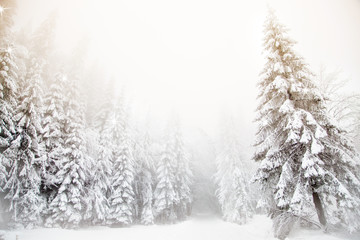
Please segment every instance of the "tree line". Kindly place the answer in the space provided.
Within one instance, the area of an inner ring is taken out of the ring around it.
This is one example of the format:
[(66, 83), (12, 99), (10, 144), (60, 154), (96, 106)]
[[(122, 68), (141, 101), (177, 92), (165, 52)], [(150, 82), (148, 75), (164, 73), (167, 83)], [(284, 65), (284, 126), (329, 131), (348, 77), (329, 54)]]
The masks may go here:
[[(193, 175), (178, 119), (171, 119), (161, 140), (154, 140), (148, 131), (135, 133), (131, 127), (130, 113), (125, 91), (114, 92), (114, 81), (110, 81), (105, 92), (95, 99), (91, 93), (84, 96), (81, 83), (85, 78), (83, 60), (85, 51), (81, 46), (77, 48), (70, 60), (59, 61), (53, 52), (55, 16), (51, 16), (32, 34), (13, 33), (14, 0), (0, 0), (3, 7), (0, 28), (0, 181), (1, 201), (6, 220), (11, 226), (33, 227), (38, 226), (72, 228), (87, 225), (125, 226), (135, 223), (149, 224), (158, 223), (172, 223), (184, 219), (191, 214)], [(288, 37), (286, 28), (279, 22), (274, 13), (270, 12), (265, 23), (263, 44), (266, 62), (258, 84), (257, 132), (253, 160), (258, 163), (255, 175), (251, 176), (249, 161), (243, 155), (236, 128), (230, 123), (223, 133), (217, 157), (217, 170), (213, 178), (217, 186), (216, 195), (224, 220), (244, 224), (257, 212), (267, 212), (274, 221), (274, 235), (281, 239), (285, 238), (296, 224), (303, 226), (316, 225), (326, 230), (338, 227), (348, 229), (351, 233), (360, 229), (360, 181), (359, 156), (353, 145), (352, 140), (333, 118), (333, 108), (329, 110), (329, 99), (325, 90), (320, 88), (304, 59), (293, 50), (295, 42)]]
[[(110, 81), (107, 91), (96, 100), (95, 107), (84, 97), (81, 84), (85, 77), (84, 71), (84, 48), (78, 47), (71, 57), (61, 58), (54, 53), (56, 14), (52, 14), (34, 33), (13, 33), (13, 19), (16, 8), (14, 0), (1, 0), (0, 4), (1, 8), (0, 37), (0, 196), (3, 222), (12, 227), (54, 227), (75, 228), (81, 226), (95, 225), (124, 226), (136, 223), (147, 224), (173, 222), (183, 220), (190, 214), (192, 198), (191, 193), (192, 174), (189, 163), (189, 156), (186, 152), (179, 122), (175, 119), (170, 121), (162, 139), (153, 140), (148, 133), (134, 133), (129, 118), (129, 111), (125, 92), (114, 92), (114, 81)], [(156, 142), (158, 149), (153, 149)]]

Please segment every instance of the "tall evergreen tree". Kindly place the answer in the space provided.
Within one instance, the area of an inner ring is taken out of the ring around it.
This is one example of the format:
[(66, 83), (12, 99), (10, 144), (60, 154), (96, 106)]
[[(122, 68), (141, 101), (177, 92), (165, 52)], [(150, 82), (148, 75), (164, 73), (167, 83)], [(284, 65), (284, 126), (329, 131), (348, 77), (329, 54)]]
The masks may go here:
[(9, 160), (7, 160), (5, 151), (10, 145), (15, 136), (16, 132), (16, 125), (14, 119), (16, 104), (17, 104), (16, 97), (17, 87), (16, 80), (17, 76), (16, 73), (17, 67), (15, 63), (15, 58), (13, 49), (9, 46), (4, 49), (2, 47), (0, 50), (0, 63), (1, 61), (0, 70), (0, 128), (0, 171), (1, 183), (4, 183), (5, 171), (5, 166)]
[[(359, 228), (359, 222), (355, 220), (359, 215), (359, 201), (360, 185), (358, 169), (357, 154), (342, 132), (329, 118), (325, 107), (323, 98), (314, 84), (311, 80), (312, 76), (302, 58), (295, 54), (292, 48), (295, 43), (286, 36), (286, 29), (277, 20), (272, 12), (266, 20), (265, 29), (264, 47), (267, 54), (267, 61), (262, 74), (263, 78), (259, 83), (259, 106), (257, 110), (258, 116), (256, 120), (259, 126), (257, 134), (256, 149), (254, 160), (261, 162), (255, 177), (268, 192), (274, 204), (272, 206), (277, 220), (281, 221), (288, 216), (308, 217), (309, 213), (316, 210), (320, 223), (325, 227), (329, 220), (344, 224), (351, 232)], [(275, 224), (278, 228), (275, 232), (278, 237), (284, 237), (291, 228)], [(284, 221), (292, 224), (293, 221)], [(285, 233), (280, 230), (285, 229)]]
[(106, 224), (108, 218), (110, 214), (109, 203), (110, 191), (111, 187), (112, 161), (112, 148), (108, 146), (109, 141), (105, 140), (105, 134), (99, 136), (99, 153), (94, 160), (93, 164), (93, 168), (90, 172), (90, 183), (88, 195), (88, 204), (86, 212), (85, 219), (89, 221), (94, 224)]
[(166, 130), (165, 133), (163, 150), (160, 154), (160, 158), (158, 161), (156, 172), (157, 181), (156, 186), (154, 192), (154, 208), (155, 218), (157, 222), (165, 223), (168, 222), (175, 222), (178, 218), (177, 213), (178, 215), (177, 208), (180, 203), (178, 187), (179, 180), (180, 180), (177, 174), (178, 168), (177, 157), (177, 153), (175, 153), (175, 146), (174, 123), (170, 121)]
[(158, 164), (156, 173), (157, 177), (157, 182), (156, 187), (154, 193), (154, 209), (156, 221), (163, 223), (170, 222), (175, 222), (177, 218), (176, 217), (176, 206), (179, 202), (179, 198), (176, 191), (175, 165), (174, 160), (171, 143), (167, 142), (161, 154)]
[(169, 122), (164, 139), (164, 148), (160, 155), (156, 172), (157, 182), (154, 194), (154, 212), (157, 221), (162, 223), (169, 222), (174, 222), (177, 220), (182, 220), (186, 218), (186, 216), (190, 214), (191, 210), (192, 196), (191, 192), (192, 174), (189, 164), (189, 160), (185, 149), (178, 120), (175, 118)]
[(90, 204), (88, 207), (87, 212), (85, 217), (94, 224), (108, 224), (109, 222), (110, 211), (109, 200), (111, 189), (111, 181), (113, 161), (114, 138), (113, 133), (113, 121), (110, 119), (114, 110), (114, 82), (110, 81), (108, 88), (107, 95), (106, 93), (102, 104), (100, 104), (98, 113), (92, 117), (93, 121), (87, 122), (94, 131), (98, 137), (98, 149), (93, 162), (93, 170), (91, 173), (91, 183), (89, 195)]
[(11, 161), (9, 165), (10, 171), (9, 178), (4, 190), (8, 193), (6, 197), (10, 202), (10, 209), (13, 213), (13, 219), (16, 223), (20, 223), (26, 226), (31, 226), (38, 225), (41, 221), (40, 214), (43, 208), (45, 202), (40, 193), (41, 171), (43, 160), (38, 138), (41, 132), (41, 114), (40, 107), (42, 103), (41, 77), (40, 76), (41, 67), (35, 60), (29, 68), (26, 77), (26, 87), (20, 96), (22, 100), (18, 108), (15, 118), (17, 125), (20, 138), (15, 156)]
[(141, 224), (147, 225), (154, 224), (153, 202), (154, 168), (155, 170), (153, 157), (150, 148), (150, 137), (147, 130), (143, 136), (142, 134), (137, 147), (136, 156), (136, 169), (137, 169), (135, 182), (136, 186), (137, 211), (137, 215)]
[(66, 117), (64, 108), (65, 104), (65, 91), (66, 77), (64, 71), (60, 70), (55, 76), (55, 80), (52, 82), (49, 92), (45, 95), (44, 104), (44, 108), (42, 124), (43, 128), (42, 142), (45, 153), (45, 162), (42, 176), (43, 180), (42, 186), (42, 190), (47, 196), (48, 202), (51, 202), (58, 190), (61, 179), (58, 178), (57, 173), (62, 167), (65, 158), (64, 149), (64, 126)]
[(225, 127), (221, 137), (221, 148), (217, 157), (217, 170), (215, 176), (214, 176), (217, 187), (216, 194), (220, 205), (223, 218), (226, 221), (232, 222), (240, 224), (245, 224), (252, 216), (254, 212), (254, 208), (251, 197), (249, 182), (250, 177), (249, 172), (249, 167), (245, 165), (245, 160), (241, 151), (241, 146), (239, 142), (235, 126), (231, 120)]
[(94, 131), (99, 135), (98, 152), (96, 155), (96, 159), (94, 159), (93, 170), (91, 173), (91, 183), (89, 197), (91, 204), (87, 210), (86, 218), (91, 220), (95, 224), (106, 224), (110, 215), (110, 211), (109, 200), (111, 188), (111, 181), (113, 161), (114, 137), (114, 122), (111, 117), (114, 110), (114, 88), (113, 83), (111, 81), (104, 101), (101, 105), (100, 110), (95, 118), (94, 127)]
[(14, 49), (11, 28), (13, 24), (14, 6), (13, 7), (15, 1), (11, 0), (4, 0), (0, 2), (1, 13), (0, 32), (0, 181), (0, 190), (2, 185), (4, 182), (5, 172), (4, 165), (7, 161), (3, 153), (9, 146), (15, 135), (15, 126), (13, 118), (15, 109), (17, 104), (16, 99), (17, 87), (17, 70), (15, 50)]
[(18, 143), (17, 137), (16, 126), (14, 119), (15, 110), (17, 105), (17, 96), (18, 86), (17, 82), (18, 78), (17, 73), (18, 73), (17, 58), (12, 35), (13, 18), (15, 11), (15, 0), (2, 0), (0, 3), (1, 18), (0, 25), (0, 211), (4, 213), (4, 199), (5, 195), (4, 190), (7, 179), (8, 180), (7, 176), (12, 159), (16, 156), (16, 151)]
[(174, 126), (174, 159), (176, 163), (175, 177), (176, 179), (176, 188), (177, 194), (179, 198), (179, 202), (176, 208), (177, 212), (177, 219), (181, 220), (185, 219), (191, 212), (192, 195), (191, 191), (192, 177), (192, 172), (190, 168), (189, 158), (184, 145), (183, 138), (181, 132), (180, 126), (178, 121), (175, 121)]
[[(53, 159), (59, 158), (53, 154), (53, 150), (58, 148), (53, 145), (51, 148), (50, 145), (55, 143), (58, 140), (60, 140), (60, 131), (55, 135), (59, 136), (50, 136), (56, 128), (59, 128), (59, 123), (57, 116), (53, 116), (54, 113), (56, 115), (60, 113), (63, 114), (63, 92), (62, 80), (56, 79), (56, 82), (52, 81), (51, 80), (49, 67), (51, 51), (52, 52), (55, 34), (55, 24), (56, 14), (52, 14), (48, 19), (44, 21), (41, 25), (26, 41), (25, 45), (29, 50), (29, 61), (28, 65), (38, 64), (42, 68), (38, 76), (41, 82), (41, 87), (43, 91), (49, 89), (45, 86), (51, 84), (51, 90), (46, 92), (45, 101), (41, 105), (39, 111), (43, 118), (41, 124), (45, 130), (39, 133), (38, 142), (43, 151), (42, 155), (45, 155), (42, 170), (42, 181), (41, 190), (48, 198), (55, 192), (50, 191), (49, 186), (54, 184), (54, 179), (50, 180), (51, 176), (54, 178), (54, 166)], [(48, 171), (50, 165), (53, 165), (53, 171)], [(59, 94), (58, 96), (54, 96), (53, 94)]]
[(125, 100), (122, 93), (110, 121), (113, 123), (114, 148), (113, 153), (113, 168), (111, 184), (112, 185), (110, 200), (110, 222), (114, 224), (127, 225), (131, 224), (134, 219), (134, 206), (135, 202), (134, 183), (135, 173), (134, 164), (134, 159), (131, 138), (130, 140), (129, 126), (127, 121), (127, 117), (124, 100)]
[(68, 88), (66, 89), (69, 94), (66, 99), (65, 110), (64, 139), (64, 159), (61, 163), (61, 168), (56, 172), (56, 176), (60, 181), (60, 186), (55, 197), (50, 204), (49, 208), (50, 214), (46, 224), (49, 226), (61, 226), (73, 228), (78, 227), (83, 218), (82, 218), (85, 208), (84, 204), (85, 200), (85, 185), (87, 172), (85, 163), (86, 159), (85, 153), (84, 128), (84, 113), (80, 104), (79, 91), (76, 80), (71, 82), (67, 81)]

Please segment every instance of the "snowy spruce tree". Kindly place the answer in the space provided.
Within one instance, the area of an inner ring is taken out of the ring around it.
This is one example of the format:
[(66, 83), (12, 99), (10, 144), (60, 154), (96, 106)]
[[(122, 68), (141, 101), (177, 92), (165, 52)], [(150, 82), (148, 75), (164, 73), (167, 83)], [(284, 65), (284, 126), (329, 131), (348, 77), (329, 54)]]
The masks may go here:
[(174, 154), (174, 159), (176, 164), (175, 175), (176, 182), (175, 183), (177, 193), (179, 202), (176, 207), (177, 216), (178, 220), (183, 220), (191, 214), (192, 194), (191, 190), (192, 178), (192, 172), (190, 166), (189, 157), (185, 149), (183, 138), (181, 132), (180, 126), (178, 121), (175, 121), (174, 126), (174, 144), (173, 148)]
[(17, 104), (16, 99), (17, 87), (17, 72), (18, 68), (16, 64), (16, 58), (11, 30), (13, 23), (13, 14), (14, 16), (13, 6), (15, 1), (11, 0), (6, 1), (1, 1), (0, 4), (1, 17), (0, 26), (0, 120), (0, 191), (2, 188), (6, 179), (6, 165), (10, 161), (6, 156), (5, 150), (6, 151), (15, 137), (15, 125), (13, 117), (15, 113), (15, 109)]
[(217, 157), (217, 170), (214, 176), (215, 182), (217, 186), (216, 195), (218, 199), (222, 214), (224, 220), (240, 224), (245, 224), (252, 216), (254, 212), (254, 206), (251, 197), (249, 181), (250, 180), (249, 167), (246, 166), (244, 157), (241, 151), (242, 148), (239, 142), (233, 122), (229, 122), (225, 127), (221, 137), (221, 141), (219, 153)]
[[(60, 131), (58, 118), (58, 114), (63, 114), (63, 92), (62, 79), (56, 79), (62, 76), (59, 75), (55, 77), (55, 82), (50, 75), (49, 67), (50, 61), (50, 57), (54, 40), (55, 24), (55, 16), (54, 14), (46, 20), (41, 25), (23, 44), (29, 48), (28, 66), (34, 65), (35, 64), (41, 66), (38, 77), (40, 80), (41, 90), (48, 92), (44, 97), (44, 102), (41, 103), (39, 111), (41, 112), (42, 120), (41, 124), (43, 129), (39, 134), (38, 140), (40, 146), (43, 150), (44, 157), (42, 167), (42, 179), (41, 190), (48, 200), (53, 193), (51, 190), (54, 184), (54, 180), (49, 179), (54, 175), (54, 171), (50, 171), (50, 165), (54, 165), (53, 161), (55, 157), (52, 150), (57, 149), (54, 143), (60, 140)], [(50, 89), (45, 86), (51, 85)], [(54, 132), (57, 136), (53, 136)]]
[(0, 211), (3, 218), (4, 214), (11, 206), (5, 203), (4, 198), (7, 193), (4, 189), (8, 178), (9, 167), (16, 155), (18, 144), (19, 146), (18, 134), (16, 130), (16, 125), (14, 117), (17, 104), (18, 80), (18, 76), (17, 55), (14, 46), (12, 31), (15, 1), (11, 0), (4, 1), (0, 1), (1, 20), (0, 23)]
[(61, 180), (58, 178), (57, 173), (62, 167), (65, 158), (64, 147), (64, 135), (65, 113), (65, 91), (66, 77), (64, 71), (62, 70), (56, 74), (54, 79), (51, 84), (50, 89), (45, 96), (44, 100), (42, 124), (43, 132), (41, 140), (45, 153), (45, 158), (42, 173), (42, 191), (46, 196), (48, 203), (52, 201), (58, 190)]
[[(253, 160), (261, 162), (254, 179), (262, 184), (263, 189), (268, 193), (268, 205), (275, 218), (275, 235), (280, 238), (284, 238), (290, 230), (292, 225), (297, 218), (308, 219), (315, 211), (321, 224), (324, 228), (328, 223), (345, 226), (350, 232), (360, 228), (359, 219), (360, 189), (358, 156), (351, 144), (344, 136), (344, 132), (340, 129), (329, 119), (323, 98), (311, 79), (312, 75), (301, 57), (296, 54), (293, 49), (294, 42), (287, 37), (285, 28), (278, 21), (274, 14), (270, 13), (265, 24), (264, 48), (267, 53), (267, 61), (262, 74), (262, 78), (258, 85), (259, 89), (259, 103), (256, 120), (258, 124), (256, 150)], [(278, 222), (286, 223), (286, 227)]]
[(84, 132), (84, 119), (83, 110), (80, 103), (79, 92), (77, 84), (74, 80), (71, 83), (66, 76), (63, 76), (67, 87), (65, 92), (68, 92), (65, 103), (65, 109), (63, 139), (64, 139), (62, 160), (59, 162), (60, 166), (55, 175), (58, 180), (59, 184), (56, 195), (49, 205), (49, 216), (46, 222), (46, 226), (60, 226), (70, 228), (78, 227), (82, 220), (82, 216), (85, 208), (84, 204), (86, 175), (87, 171), (85, 163), (86, 159), (85, 151)]
[(98, 137), (97, 153), (93, 155), (95, 156), (93, 163), (93, 170), (91, 171), (89, 193), (89, 199), (91, 202), (87, 210), (85, 218), (89, 220), (94, 224), (107, 224), (110, 213), (109, 197), (110, 197), (113, 160), (113, 150), (115, 146), (114, 143), (114, 122), (111, 117), (114, 111), (114, 86), (112, 81), (109, 85), (106, 96), (94, 121), (93, 126), (94, 131)]
[(16, 225), (20, 224), (29, 227), (35, 226), (41, 224), (41, 213), (45, 206), (45, 201), (40, 193), (41, 177), (41, 171), (43, 163), (43, 157), (42, 150), (39, 144), (39, 136), (42, 131), (41, 124), (41, 107), (42, 101), (41, 76), (41, 65), (33, 60), (26, 75), (25, 87), (18, 98), (22, 99), (16, 113), (15, 118), (18, 132), (18, 136), (16, 148), (12, 147), (16, 151), (9, 165), (9, 177), (5, 187), (7, 194), (5, 198), (10, 201), (10, 208), (12, 219)]
[(154, 223), (153, 202), (154, 168), (155, 170), (154, 161), (150, 148), (150, 137), (148, 131), (146, 131), (145, 134), (142, 134), (138, 141), (135, 153), (136, 170), (135, 185), (136, 199), (137, 217), (141, 224), (149, 225)]
[(179, 202), (179, 197), (176, 190), (176, 164), (173, 150), (173, 146), (172, 139), (168, 135), (165, 139), (164, 148), (160, 154), (160, 158), (158, 161), (157, 168), (156, 172), (157, 182), (154, 192), (154, 208), (155, 218), (157, 222), (164, 223), (173, 223), (177, 220), (176, 211), (176, 207)]
[(134, 188), (135, 171), (134, 166), (134, 159), (132, 146), (132, 142), (130, 138), (129, 128), (123, 93), (122, 92), (116, 105), (113, 113), (109, 120), (112, 124), (112, 132), (114, 141), (113, 144), (113, 167), (111, 181), (111, 194), (109, 199), (110, 205), (110, 210), (109, 223), (117, 225), (130, 225), (134, 220), (135, 195)]
[(189, 159), (184, 146), (179, 123), (177, 119), (172, 119), (169, 124), (166, 130), (166, 134), (164, 138), (164, 147), (159, 157), (156, 173), (157, 183), (154, 192), (154, 210), (156, 221), (163, 223), (170, 222), (172, 223), (178, 220), (184, 220), (191, 212), (192, 195), (191, 190), (192, 176), (192, 172), (190, 168)]
[(107, 144), (110, 142), (105, 140), (105, 136), (101, 135), (99, 137), (99, 145), (98, 147), (99, 153), (94, 160), (92, 165), (92, 169), (90, 172), (90, 186), (88, 187), (86, 213), (84, 217), (86, 221), (88, 221), (93, 224), (107, 225), (107, 220), (110, 214), (109, 201), (111, 185), (112, 163), (112, 150)]

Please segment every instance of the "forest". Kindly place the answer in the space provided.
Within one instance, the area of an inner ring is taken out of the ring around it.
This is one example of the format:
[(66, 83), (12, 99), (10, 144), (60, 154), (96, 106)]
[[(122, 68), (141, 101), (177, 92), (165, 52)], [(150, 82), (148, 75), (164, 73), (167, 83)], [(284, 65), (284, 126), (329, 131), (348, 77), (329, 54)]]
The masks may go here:
[(86, 40), (80, 41), (71, 54), (65, 56), (57, 53), (54, 47), (57, 15), (52, 13), (35, 31), (14, 30), (14, 21), (17, 8), (16, 0), (0, 0), (0, 219), (1, 229), (9, 230), (41, 228), (79, 229), (92, 226), (127, 227), (134, 225), (166, 225), (185, 221), (202, 208), (220, 216), (224, 221), (245, 225), (256, 215), (267, 215), (272, 219), (274, 237), (284, 240), (295, 226), (329, 232), (344, 230), (357, 234), (360, 229), (360, 175), (359, 140), (360, 98), (358, 94), (342, 95), (337, 91), (344, 85), (335, 73), (314, 74), (303, 57), (294, 50), (295, 42), (289, 37), (288, 30), (278, 19), (275, 11), (269, 9), (263, 28), (264, 65), (257, 81), (257, 104), (255, 122), (257, 128), (252, 145), (254, 152), (250, 157), (244, 152), (237, 118), (224, 117), (220, 133), (215, 139), (204, 141), (204, 134), (192, 131), (199, 139), (191, 147), (186, 139), (180, 116), (175, 113), (169, 116), (160, 133), (153, 134), (149, 121), (141, 128), (132, 113), (131, 99), (125, 86), (119, 87), (118, 79), (111, 78), (100, 86), (94, 82), (103, 73), (94, 65), (89, 67), (86, 61), (88, 49)]

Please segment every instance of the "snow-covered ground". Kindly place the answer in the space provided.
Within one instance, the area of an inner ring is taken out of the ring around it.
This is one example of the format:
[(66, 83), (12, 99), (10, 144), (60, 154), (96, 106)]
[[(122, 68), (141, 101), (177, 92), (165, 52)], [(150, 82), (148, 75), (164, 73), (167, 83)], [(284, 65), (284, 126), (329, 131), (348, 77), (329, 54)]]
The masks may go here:
[[(136, 240), (140, 239), (173, 240), (196, 240), (202, 239), (207, 240), (242, 240), (275, 239), (273, 236), (271, 220), (265, 216), (256, 215), (247, 225), (239, 225), (225, 222), (215, 216), (198, 215), (184, 222), (171, 225), (135, 226), (127, 228), (94, 227), (86, 229), (74, 230), (52, 229), (42, 229), (15, 231), (8, 231), (5, 235), (6, 240), (101, 240)], [(288, 239), (305, 240), (331, 240), (350, 239), (352, 240), (359, 239), (360, 235), (354, 235), (350, 236), (345, 234), (326, 234), (319, 230), (304, 230), (297, 229), (292, 232)]]

